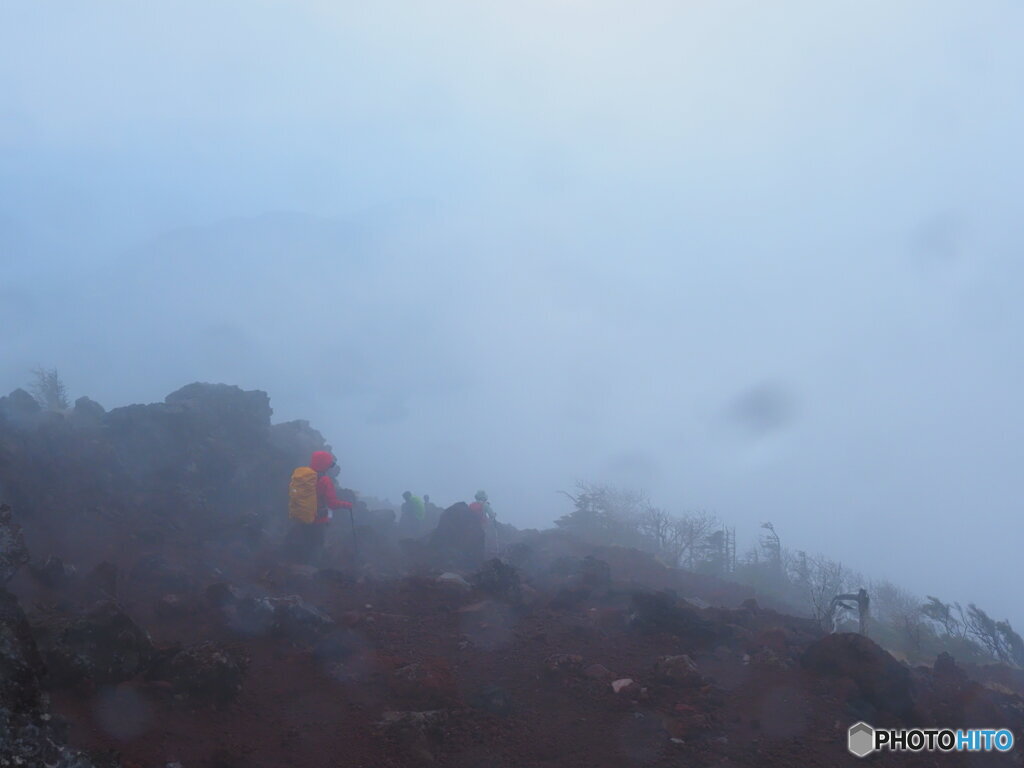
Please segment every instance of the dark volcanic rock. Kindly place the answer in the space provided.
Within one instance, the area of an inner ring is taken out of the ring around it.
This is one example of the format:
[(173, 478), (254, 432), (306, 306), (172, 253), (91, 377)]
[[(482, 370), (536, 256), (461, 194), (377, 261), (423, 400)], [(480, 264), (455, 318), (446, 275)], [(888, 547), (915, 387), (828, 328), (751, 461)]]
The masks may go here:
[(109, 599), (116, 598), (118, 590), (119, 572), (118, 568), (111, 563), (104, 561), (98, 564), (86, 575), (85, 580), (87, 584), (104, 596)]
[(13, 519), (13, 513), (11, 507), (5, 504), (0, 504), (0, 587), (6, 584), (22, 566), (28, 563), (31, 558), (25, 545), (21, 527)]
[(216, 582), (207, 586), (204, 592), (204, 596), (207, 602), (213, 607), (222, 609), (232, 605), (236, 605), (244, 598), (244, 594), (238, 588), (227, 582)]
[(654, 675), (664, 682), (684, 687), (699, 687), (705, 682), (696, 665), (687, 654), (663, 657), (656, 662), (654, 669)]
[(575, 675), (582, 673), (584, 662), (584, 658), (577, 654), (557, 653), (549, 656), (544, 660), (544, 666), (546, 674), (559, 675), (564, 674)]
[(40, 680), (45, 670), (35, 645), (28, 622), (13, 596), (0, 588), (0, 766), (49, 766), (53, 768), (95, 768), (96, 764), (86, 756), (66, 747), (45, 706), (46, 701), (40, 687)]
[(463, 501), (451, 506), (442, 513), (438, 525), (429, 538), (429, 548), (431, 557), (437, 567), (469, 571), (475, 571), (483, 564), (485, 553), (485, 534), (478, 518)]
[(336, 626), (333, 619), (296, 596), (281, 598), (268, 598), (267, 602), (274, 608), (274, 623), (276, 630), (289, 639), (296, 642), (314, 642)]
[(475, 575), (473, 581), (479, 590), (490, 596), (513, 603), (519, 603), (522, 598), (520, 577), (516, 568), (496, 558), (486, 562), (482, 570)]
[(148, 633), (143, 630), (114, 602), (101, 602), (83, 616), (52, 621), (40, 628), (44, 658), (57, 684), (71, 684), (85, 680), (97, 683), (116, 683), (130, 679), (144, 670), (153, 657), (154, 649)]
[(23, 419), (29, 419), (40, 414), (42, 409), (33, 396), (23, 389), (19, 388), (4, 397), (0, 397), (0, 415), (16, 425)]
[(225, 645), (209, 641), (182, 650), (171, 658), (162, 674), (174, 688), (175, 692), (196, 702), (222, 706), (233, 701), (240, 691), (249, 659), (239, 652)]
[[(890, 714), (906, 719), (912, 718), (915, 712), (910, 671), (869, 638), (853, 633), (830, 634), (812, 644), (802, 658), (801, 663), (804, 669), (822, 676), (847, 679), (853, 682), (856, 688), (848, 703), (866, 716), (873, 713)], [(873, 712), (864, 709), (865, 702)]]
[(193, 383), (183, 387), (167, 396), (164, 401), (169, 405), (181, 406), (204, 416), (209, 423), (248, 427), (254, 430), (269, 429), (272, 410), (269, 397), (265, 392), (257, 390), (247, 391), (233, 385), (202, 383)]
[(191, 592), (193, 586), (191, 578), (183, 569), (172, 566), (162, 557), (158, 555), (149, 555), (140, 559), (131, 570), (130, 577), (133, 581), (143, 582), (161, 591), (179, 594), (187, 594)]
[(31, 569), (32, 575), (43, 584), (53, 589), (61, 589), (69, 585), (77, 574), (75, 566), (67, 564), (58, 556), (50, 555), (41, 567)]
[(240, 591), (224, 583), (212, 585), (208, 588), (206, 597), (209, 602), (220, 607), (227, 625), (234, 631), (244, 636), (254, 636), (274, 633), (294, 643), (316, 645), (320, 639), (335, 629), (336, 625), (332, 618), (296, 595), (276, 597), (241, 596)]
[(248, 596), (232, 603), (223, 606), (225, 622), (233, 631), (246, 636), (256, 636), (265, 634), (273, 630), (275, 619), (275, 609), (266, 598)]
[(106, 413), (105, 409), (97, 402), (84, 396), (77, 399), (71, 412), (71, 417), (78, 426), (89, 427), (94, 427), (100, 425)]
[(584, 557), (563, 556), (557, 559), (550, 565), (550, 572), (554, 574), (569, 576), (577, 583), (588, 588), (601, 588), (609, 586), (612, 580), (610, 565), (605, 561), (595, 557), (588, 555)]
[(0, 700), (4, 705), (18, 711), (31, 711), (41, 706), (41, 696), (38, 685), (39, 679), (46, 671), (39, 655), (28, 623), (14, 597), (5, 591), (0, 591)]
[(667, 590), (659, 592), (638, 592), (633, 594), (633, 611), (629, 622), (633, 628), (643, 632), (660, 632), (679, 636), (698, 641), (709, 641), (725, 634), (722, 627), (717, 627), (699, 615), (696, 610), (677, 598), (673, 592)]

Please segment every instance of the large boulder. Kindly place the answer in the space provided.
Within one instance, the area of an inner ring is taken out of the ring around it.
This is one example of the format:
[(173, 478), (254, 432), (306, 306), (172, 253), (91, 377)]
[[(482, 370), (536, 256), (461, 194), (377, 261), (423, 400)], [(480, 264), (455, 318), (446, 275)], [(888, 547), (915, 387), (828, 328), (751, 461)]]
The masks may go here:
[(432, 533), (429, 539), (430, 557), (438, 567), (467, 571), (476, 571), (483, 564), (485, 556), (485, 534), (479, 520), (466, 503), (459, 502), (446, 509), (442, 514), (437, 527)]
[(100, 427), (106, 414), (105, 408), (97, 402), (84, 396), (77, 399), (70, 414), (73, 423), (77, 426), (85, 428), (92, 427)]
[(662, 633), (674, 635), (699, 643), (720, 639), (724, 633), (703, 617), (692, 607), (680, 599), (671, 591), (665, 590), (658, 592), (635, 592), (632, 597), (632, 613), (630, 617), (630, 624), (633, 628), (646, 633)]
[(316, 645), (319, 640), (336, 629), (336, 622), (329, 616), (297, 595), (274, 597), (244, 595), (242, 591), (226, 583), (218, 583), (209, 586), (204, 594), (207, 602), (220, 610), (228, 627), (241, 636), (256, 636), (274, 633), (287, 640), (297, 644)]
[(225, 622), (230, 629), (243, 636), (260, 636), (268, 633), (274, 628), (275, 620), (275, 607), (264, 597), (246, 596), (236, 601), (224, 604), (222, 608)]
[(487, 562), (481, 570), (473, 578), (474, 583), (481, 592), (495, 598), (516, 604), (522, 601), (522, 585), (517, 569), (499, 559), (495, 558)]
[(57, 619), (44, 623), (39, 629), (43, 654), (54, 680), (59, 684), (73, 684), (85, 681), (93, 683), (117, 683), (133, 678), (146, 668), (154, 656), (154, 647), (148, 634), (134, 622), (116, 602), (106, 601), (98, 604), (84, 615), (68, 619)]
[(223, 706), (234, 700), (241, 690), (243, 678), (249, 663), (248, 657), (231, 647), (211, 641), (207, 641), (181, 650), (168, 661), (161, 675), (170, 683), (177, 694), (196, 703)]
[(304, 643), (313, 643), (336, 627), (333, 619), (315, 607), (307, 603), (298, 596), (288, 596), (279, 598), (267, 598), (267, 603), (274, 608), (275, 628), (282, 635), (293, 642)]
[(852, 688), (848, 689), (847, 705), (864, 719), (892, 716), (908, 720), (913, 718), (915, 711), (912, 681), (910, 671), (869, 638), (856, 633), (838, 633), (825, 636), (810, 646), (801, 659), (801, 666), (811, 673), (852, 683)]
[(41, 690), (40, 681), (45, 672), (28, 623), (16, 600), (11, 594), (0, 588), (0, 766), (48, 766), (52, 768), (95, 768), (95, 764), (88, 756), (70, 749), (64, 743), (64, 736), (59, 731), (46, 708), (46, 699)]
[(40, 415), (42, 409), (38, 402), (26, 390), (19, 388), (4, 397), (0, 397), (0, 417), (16, 427), (31, 423)]
[(563, 556), (556, 559), (549, 568), (550, 573), (557, 575), (569, 577), (570, 581), (588, 588), (604, 588), (610, 586), (612, 579), (610, 566), (606, 561), (588, 555), (583, 557)]

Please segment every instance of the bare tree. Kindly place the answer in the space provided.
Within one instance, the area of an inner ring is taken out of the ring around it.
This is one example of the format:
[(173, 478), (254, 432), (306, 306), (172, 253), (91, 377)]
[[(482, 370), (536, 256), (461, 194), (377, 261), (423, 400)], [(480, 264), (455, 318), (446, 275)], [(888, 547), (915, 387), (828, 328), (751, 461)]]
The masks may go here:
[(802, 580), (805, 593), (804, 597), (813, 616), (826, 631), (831, 631), (832, 609), (832, 598), (843, 592), (846, 584), (846, 574), (842, 564), (821, 555), (802, 558), (802, 564), (805, 569)]
[(1019, 634), (1014, 631), (1008, 620), (1004, 620), (1000, 622), (996, 622), (996, 629), (999, 633), (1002, 639), (1004, 648), (1007, 655), (1007, 662), (1014, 664), (1019, 667), (1024, 667), (1024, 641)]
[(698, 546), (699, 559), (696, 566), (699, 571), (720, 577), (729, 577), (735, 574), (737, 564), (735, 548), (735, 530), (728, 527), (723, 526), (705, 536), (700, 542)]
[(1006, 630), (1015, 635), (1007, 622), (998, 622), (990, 617), (987, 613), (971, 602), (966, 611), (966, 626), (968, 634), (994, 658), (1007, 663), (1011, 662), (1011, 653), (1006, 641), (1007, 637)]
[(639, 513), (637, 519), (638, 530), (645, 538), (649, 539), (654, 550), (658, 553), (671, 557), (671, 546), (673, 518), (667, 511), (649, 504), (645, 504)]
[(888, 581), (883, 581), (871, 583), (870, 589), (875, 617), (880, 623), (888, 624), (899, 636), (909, 649), (919, 653), (921, 648), (925, 617), (920, 599), (908, 591)]
[(701, 512), (686, 515), (676, 519), (672, 522), (670, 539), (672, 550), (675, 554), (675, 563), (684, 564), (690, 571), (695, 568), (698, 555), (702, 545), (711, 532), (719, 526), (719, 522), (714, 515), (706, 512)]
[(32, 370), (33, 381), (30, 387), (31, 393), (43, 409), (51, 411), (60, 411), (67, 410), (70, 406), (65, 385), (56, 369), (48, 369), (38, 366)]
[[(923, 616), (938, 625), (948, 637), (963, 640), (967, 639), (967, 626), (962, 607), (957, 603), (946, 604), (934, 596), (927, 596), (927, 602), (921, 605), (920, 609)], [(952, 612), (956, 607), (959, 618)]]
[(640, 522), (644, 512), (649, 506), (646, 496), (641, 492), (623, 489), (608, 485), (578, 482), (576, 495), (561, 492), (574, 502), (573, 511), (557, 520), (556, 525), (575, 534), (588, 541), (605, 544), (623, 544), (630, 546), (641, 545)]
[(958, 602), (946, 603), (933, 596), (928, 596), (926, 603), (921, 606), (921, 614), (940, 628), (947, 638), (960, 641), (973, 648), (999, 661), (1024, 667), (1024, 641), (1013, 629), (1008, 620), (997, 621), (992, 618), (982, 609), (972, 603), (968, 604), (966, 611)]

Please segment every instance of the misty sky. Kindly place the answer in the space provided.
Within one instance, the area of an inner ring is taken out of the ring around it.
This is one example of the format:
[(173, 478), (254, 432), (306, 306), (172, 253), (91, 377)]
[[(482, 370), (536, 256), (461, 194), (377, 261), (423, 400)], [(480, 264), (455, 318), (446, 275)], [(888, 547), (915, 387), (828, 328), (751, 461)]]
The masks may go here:
[(66, 3), (6, 0), (0, 17), (0, 391), (25, 385), (36, 364), (60, 368), (74, 397), (85, 393), (107, 406), (156, 401), (189, 381), (221, 381), (269, 391), (277, 419), (309, 418), (337, 449), (344, 485), (394, 500), (407, 488), (448, 504), (486, 487), (499, 515), (520, 526), (545, 525), (567, 509), (557, 492), (584, 478), (640, 487), (672, 511), (709, 509), (736, 526), (742, 550), (771, 519), (788, 547), (824, 552), (868, 573), (945, 599), (972, 600), (1020, 625), (1022, 457), (1022, 189), (1024, 118), (1024, 7), (1018, 2), (688, 2), (585, 1), (289, 2)]

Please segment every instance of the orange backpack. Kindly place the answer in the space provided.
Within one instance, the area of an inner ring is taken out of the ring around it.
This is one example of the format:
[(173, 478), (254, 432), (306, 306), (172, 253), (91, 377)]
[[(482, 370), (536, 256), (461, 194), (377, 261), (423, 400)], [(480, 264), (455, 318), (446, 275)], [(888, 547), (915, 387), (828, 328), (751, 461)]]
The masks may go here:
[(318, 473), (308, 466), (297, 467), (292, 474), (289, 487), (289, 517), (302, 523), (311, 524), (315, 521), (318, 507), (317, 492)]

